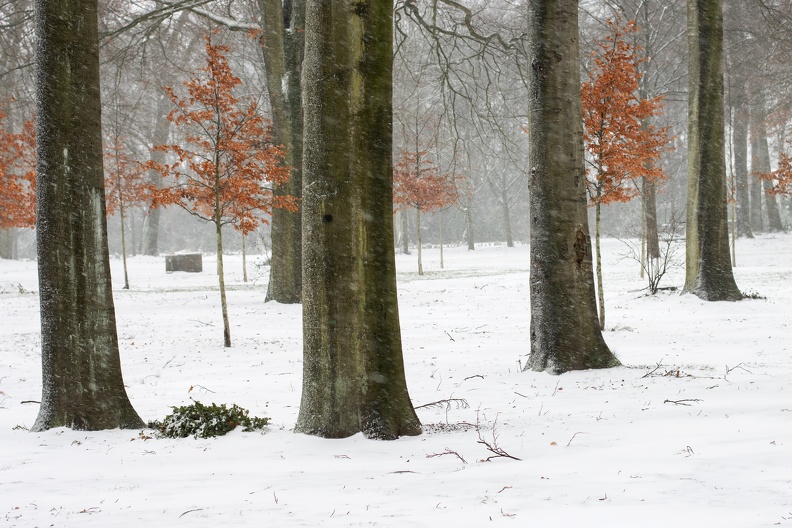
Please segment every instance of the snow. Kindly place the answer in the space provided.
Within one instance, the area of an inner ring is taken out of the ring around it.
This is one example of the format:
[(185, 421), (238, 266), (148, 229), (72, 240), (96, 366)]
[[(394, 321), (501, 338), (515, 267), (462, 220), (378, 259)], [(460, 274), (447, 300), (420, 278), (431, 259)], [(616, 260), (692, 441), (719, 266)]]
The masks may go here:
[[(342, 440), (327, 440), (292, 433), (299, 405), (302, 369), (300, 306), (265, 303), (266, 273), (243, 285), (240, 256), (225, 257), (233, 347), (224, 350), (214, 257), (206, 255), (203, 274), (164, 273), (164, 258), (134, 257), (129, 260), (131, 291), (122, 290), (121, 260), (113, 259), (115, 298), (124, 375), (131, 401), (144, 420), (162, 419), (175, 406), (191, 402), (238, 404), (272, 421), (265, 433), (236, 431), (217, 439), (144, 439), (137, 430), (27, 432), (37, 416), (41, 387), (36, 262), (0, 261), (0, 524), (5, 527), (256, 526), (614, 526), (703, 526), (736, 527), (792, 526), (792, 235), (768, 235), (738, 242), (736, 280), (741, 289), (767, 297), (735, 303), (707, 303), (692, 296), (666, 292), (644, 297), (635, 262), (618, 259), (625, 247), (611, 238), (604, 241), (607, 341), (625, 366), (607, 370), (574, 372), (560, 376), (520, 371), (529, 348), (528, 247), (489, 246), (445, 248), (446, 270), (439, 270), (439, 248), (423, 250), (425, 277), (418, 277), (416, 256), (397, 255), (403, 340), (409, 390), (416, 406), (452, 397), (466, 400), (470, 407), (429, 407), (417, 411), (427, 431), (421, 436), (386, 442), (366, 440), (360, 435)], [(522, 461), (491, 457), (478, 436)], [(681, 285), (683, 270), (678, 269), (660, 286)]]

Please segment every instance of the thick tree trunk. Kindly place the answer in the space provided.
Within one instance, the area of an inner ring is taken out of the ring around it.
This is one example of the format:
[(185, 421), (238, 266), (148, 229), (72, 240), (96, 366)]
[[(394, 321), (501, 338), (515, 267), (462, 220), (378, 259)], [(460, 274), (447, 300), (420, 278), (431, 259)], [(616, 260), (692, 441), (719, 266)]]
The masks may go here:
[(611, 367), (620, 364), (602, 338), (597, 313), (586, 200), (579, 62), (578, 0), (529, 0), (529, 25), (531, 77), (529, 103), (530, 146), (529, 151), (531, 236), (531, 352), (527, 368), (554, 373), (583, 369)]
[(303, 207), (303, 286), (304, 369), (302, 399), (295, 431), (327, 437), (346, 437), (362, 431), (368, 438), (389, 439), (422, 432), (410, 400), (404, 373), (398, 311), (393, 240), (392, 163), (392, 1), (372, 0), (350, 3), (343, 0), (308, 0), (306, 10), (306, 42), (304, 70), (305, 129)]
[(86, 430), (145, 427), (130, 403), (122, 379), (109, 265), (104, 187), (96, 0), (37, 0), (35, 4), (37, 48), (36, 76), (37, 98), (37, 240), (41, 317), (43, 388), (40, 412), (31, 430), (39, 431), (62, 426)]
[[(276, 143), (284, 145), (286, 153), (285, 163), (291, 167), (289, 182), (275, 186), (275, 196), (293, 196), (299, 198), (302, 194), (302, 96), (300, 82), (304, 43), (304, 27), (305, 5), (303, 0), (288, 0), (282, 5), (280, 0), (257, 0), (261, 11), (262, 49), (267, 76), (267, 89), (273, 114), (273, 130)], [(291, 212), (284, 209), (273, 209), (271, 230), (272, 248), (270, 275), (266, 299), (284, 303), (300, 303), (302, 296), (302, 250), (301, 245), (302, 233), (301, 212)]]
[(750, 217), (750, 201), (748, 179), (748, 130), (749, 114), (748, 107), (744, 99), (744, 94), (738, 93), (734, 100), (733, 114), (734, 118), (732, 139), (735, 169), (734, 168), (736, 189), (735, 198), (736, 202), (735, 209), (736, 235), (740, 237), (754, 238)]
[[(751, 170), (754, 176), (758, 173), (766, 173), (771, 171), (771, 167), (766, 126), (766, 105), (763, 92), (760, 90), (751, 108), (750, 128), (751, 138)], [(772, 232), (779, 232), (784, 231), (778, 206), (775, 197), (766, 193), (768, 189), (772, 188), (772, 183), (764, 179), (760, 184), (765, 193), (760, 191), (767, 215), (767, 231)]]
[(685, 290), (709, 301), (740, 300), (742, 296), (734, 280), (730, 256), (726, 193), (725, 138), (723, 103), (723, 55), (722, 0), (689, 0), (688, 5), (689, 92), (688, 122), (689, 152), (686, 240), (686, 275)]
[[(149, 207), (143, 222), (141, 238), (141, 251), (142, 255), (155, 256), (159, 254), (159, 231), (161, 215), (161, 208)], [(167, 144), (169, 135), (171, 123), (166, 117), (172, 104), (169, 98), (163, 92), (157, 102), (157, 112), (152, 141), (153, 146)], [(157, 189), (162, 188), (162, 174), (156, 170), (149, 170), (148, 175), (150, 183)], [(165, 163), (168, 155), (163, 151), (152, 151), (151, 156), (152, 161), (161, 164)]]

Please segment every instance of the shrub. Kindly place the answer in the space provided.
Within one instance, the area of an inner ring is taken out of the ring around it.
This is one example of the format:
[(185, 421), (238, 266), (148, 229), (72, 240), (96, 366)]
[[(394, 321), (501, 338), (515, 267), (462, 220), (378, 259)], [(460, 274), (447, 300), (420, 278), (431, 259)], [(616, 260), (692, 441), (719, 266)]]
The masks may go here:
[(161, 437), (176, 438), (185, 438), (192, 435), (196, 438), (204, 438), (222, 436), (233, 430), (238, 426), (243, 426), (245, 432), (261, 429), (269, 423), (269, 418), (249, 417), (249, 411), (234, 404), (228, 409), (225, 404), (217, 405), (213, 403), (208, 406), (196, 401), (190, 405), (172, 408), (173, 412), (161, 422), (155, 421), (149, 423), (149, 427), (158, 430)]

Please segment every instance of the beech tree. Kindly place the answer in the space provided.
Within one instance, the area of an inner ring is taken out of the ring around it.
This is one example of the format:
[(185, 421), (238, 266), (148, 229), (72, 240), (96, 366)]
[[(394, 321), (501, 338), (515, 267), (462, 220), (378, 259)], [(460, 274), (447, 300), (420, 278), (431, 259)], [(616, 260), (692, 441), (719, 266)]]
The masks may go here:
[(686, 273), (685, 290), (709, 301), (738, 300), (743, 297), (734, 280), (729, 249), (729, 237), (727, 220), (724, 111), (723, 102), (723, 31), (722, 0), (688, 0), (689, 89), (688, 94), (688, 139), (689, 143), (686, 239)]
[(429, 159), (427, 149), (411, 151), (402, 151), (401, 158), (394, 167), (393, 184), (393, 198), (398, 210), (410, 207), (416, 209), (416, 233), (419, 275), (423, 275), (421, 239), (421, 213), (433, 212), (449, 206), (456, 202), (457, 197), (456, 184), (456, 178), (447, 174), (441, 174), (437, 166)]
[(669, 140), (667, 130), (652, 126), (648, 121), (662, 112), (662, 99), (658, 97), (647, 99), (639, 99), (640, 74), (637, 67), (641, 61), (637, 55), (638, 49), (627, 41), (627, 37), (638, 30), (635, 22), (607, 21), (612, 33), (597, 43), (593, 67), (589, 72), (590, 80), (582, 85), (582, 99), (584, 126), (584, 139), (589, 153), (587, 187), (589, 198), (595, 209), (596, 270), (600, 328), (605, 329), (605, 310), (600, 242), (601, 206), (605, 204), (629, 201), (640, 195), (642, 181), (652, 180), (655, 185), (667, 177), (659, 165), (659, 157), (666, 149)]
[(307, 0), (306, 8), (305, 58), (303, 64), (304, 99), (303, 246), (303, 315), (304, 349), (302, 398), (295, 431), (331, 438), (346, 437), (361, 432), (368, 438), (389, 439), (421, 433), (421, 426), (409, 398), (404, 371), (397, 299), (393, 231), (392, 103), (393, 5), (390, 0), (368, 0), (352, 3), (342, 0)]
[(530, 212), (531, 352), (526, 368), (558, 374), (571, 370), (612, 367), (619, 364), (603, 339), (597, 317), (591, 247), (587, 213), (579, 54), (578, 0), (529, 0), (529, 39), (530, 89), (528, 105)]
[(245, 104), (232, 93), (242, 82), (232, 73), (225, 55), (230, 48), (212, 43), (211, 37), (206, 37), (206, 64), (193, 79), (184, 83), (189, 95), (181, 98), (170, 88), (165, 89), (176, 108), (167, 116), (169, 120), (183, 131), (186, 145), (159, 145), (154, 149), (168, 153), (177, 159), (173, 164), (148, 163), (148, 167), (154, 168), (172, 180), (154, 193), (153, 203), (160, 206), (177, 205), (192, 215), (215, 225), (217, 248), (217, 266), (224, 331), (224, 347), (231, 345), (223, 265), (222, 226), (229, 225), (246, 235), (264, 220), (263, 215), (278, 207), (296, 210), (294, 197), (273, 195), (272, 184), (283, 184), (289, 177), (288, 168), (282, 165), (283, 151), (273, 144), (271, 130), (254, 100)]
[(129, 402), (122, 378), (110, 274), (104, 189), (97, 21), (97, 0), (35, 0), (36, 29), (37, 145), (37, 242), (41, 321), (42, 372), (43, 388), (39, 414), (31, 430), (38, 431), (63, 426), (87, 430), (119, 428), (140, 428), (145, 426)]

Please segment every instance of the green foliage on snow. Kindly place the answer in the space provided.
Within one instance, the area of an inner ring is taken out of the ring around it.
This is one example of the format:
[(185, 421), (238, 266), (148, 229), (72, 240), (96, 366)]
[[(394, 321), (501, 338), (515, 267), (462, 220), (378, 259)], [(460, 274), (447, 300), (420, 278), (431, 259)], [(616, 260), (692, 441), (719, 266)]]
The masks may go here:
[(249, 411), (234, 404), (228, 409), (225, 404), (217, 405), (213, 403), (207, 406), (195, 400), (194, 404), (178, 407), (172, 407), (173, 412), (161, 421), (150, 422), (148, 426), (158, 431), (161, 437), (174, 438), (184, 438), (191, 436), (198, 438), (205, 438), (222, 436), (242, 425), (244, 431), (262, 430), (269, 422), (269, 418), (249, 417)]

